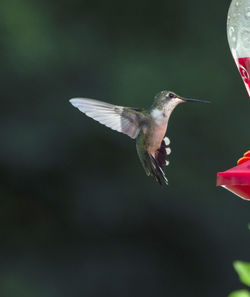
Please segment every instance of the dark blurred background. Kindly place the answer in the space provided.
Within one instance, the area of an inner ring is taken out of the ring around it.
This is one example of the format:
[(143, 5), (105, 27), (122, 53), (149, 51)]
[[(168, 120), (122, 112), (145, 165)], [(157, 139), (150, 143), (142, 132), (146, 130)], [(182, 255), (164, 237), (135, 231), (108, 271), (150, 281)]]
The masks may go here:
[[(63, 296), (110, 297), (136, 296), (177, 297), (222, 297), (241, 287), (231, 262), (237, 259), (249, 261), (250, 240), (247, 225), (250, 220), (250, 204), (215, 186), (217, 171), (223, 171), (235, 165), (237, 160), (249, 147), (249, 124), (250, 102), (231, 55), (226, 38), (226, 19), (230, 1), (208, 1), (130, 0), (123, 2), (113, 0), (99, 1), (76, 0), (64, 1), (0, 0), (0, 59), (1, 91), (0, 128), (2, 140), (0, 146), (0, 239), (0, 297), (59, 297)], [(68, 99), (77, 96), (94, 98), (120, 105), (149, 108), (156, 92), (169, 88), (183, 96), (211, 100), (212, 105), (184, 104), (178, 107), (171, 118), (167, 134), (171, 140), (172, 153), (167, 173), (170, 185), (161, 187), (152, 179), (146, 176), (136, 154), (135, 143), (128, 137), (111, 130), (88, 118), (70, 105)]]

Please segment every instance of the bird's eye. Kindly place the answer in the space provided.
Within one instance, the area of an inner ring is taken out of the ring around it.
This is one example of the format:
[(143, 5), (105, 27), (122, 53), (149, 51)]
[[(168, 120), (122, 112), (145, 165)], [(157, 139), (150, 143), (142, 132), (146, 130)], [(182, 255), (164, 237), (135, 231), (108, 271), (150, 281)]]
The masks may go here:
[(168, 96), (170, 98), (174, 98), (175, 96), (175, 94), (171, 93), (169, 93)]

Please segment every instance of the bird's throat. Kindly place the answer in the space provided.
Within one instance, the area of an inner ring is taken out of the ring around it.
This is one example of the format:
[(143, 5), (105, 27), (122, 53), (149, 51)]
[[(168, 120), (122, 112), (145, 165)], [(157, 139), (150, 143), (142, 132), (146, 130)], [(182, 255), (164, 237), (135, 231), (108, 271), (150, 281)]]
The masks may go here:
[(165, 124), (166, 122), (167, 124), (167, 119), (164, 109), (160, 109), (156, 108), (152, 110), (151, 114), (152, 120), (155, 125), (160, 125), (160, 126)]

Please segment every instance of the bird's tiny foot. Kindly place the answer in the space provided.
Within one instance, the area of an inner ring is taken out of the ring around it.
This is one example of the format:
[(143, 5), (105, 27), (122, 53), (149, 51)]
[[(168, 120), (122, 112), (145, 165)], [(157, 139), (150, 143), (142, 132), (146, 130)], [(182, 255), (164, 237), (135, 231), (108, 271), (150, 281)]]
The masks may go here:
[(166, 167), (167, 166), (168, 166), (170, 162), (167, 160), (165, 162)]

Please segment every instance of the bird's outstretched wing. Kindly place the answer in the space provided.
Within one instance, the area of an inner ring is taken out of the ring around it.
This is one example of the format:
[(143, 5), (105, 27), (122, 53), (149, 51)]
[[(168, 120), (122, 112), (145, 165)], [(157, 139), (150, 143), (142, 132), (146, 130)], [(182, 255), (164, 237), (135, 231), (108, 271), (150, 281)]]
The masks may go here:
[(101, 123), (112, 129), (123, 133), (129, 135), (133, 139), (137, 137), (140, 131), (140, 124), (145, 117), (140, 111), (139, 109), (125, 107), (114, 105), (100, 101), (86, 98), (74, 98), (70, 99), (70, 103), (88, 116)]

